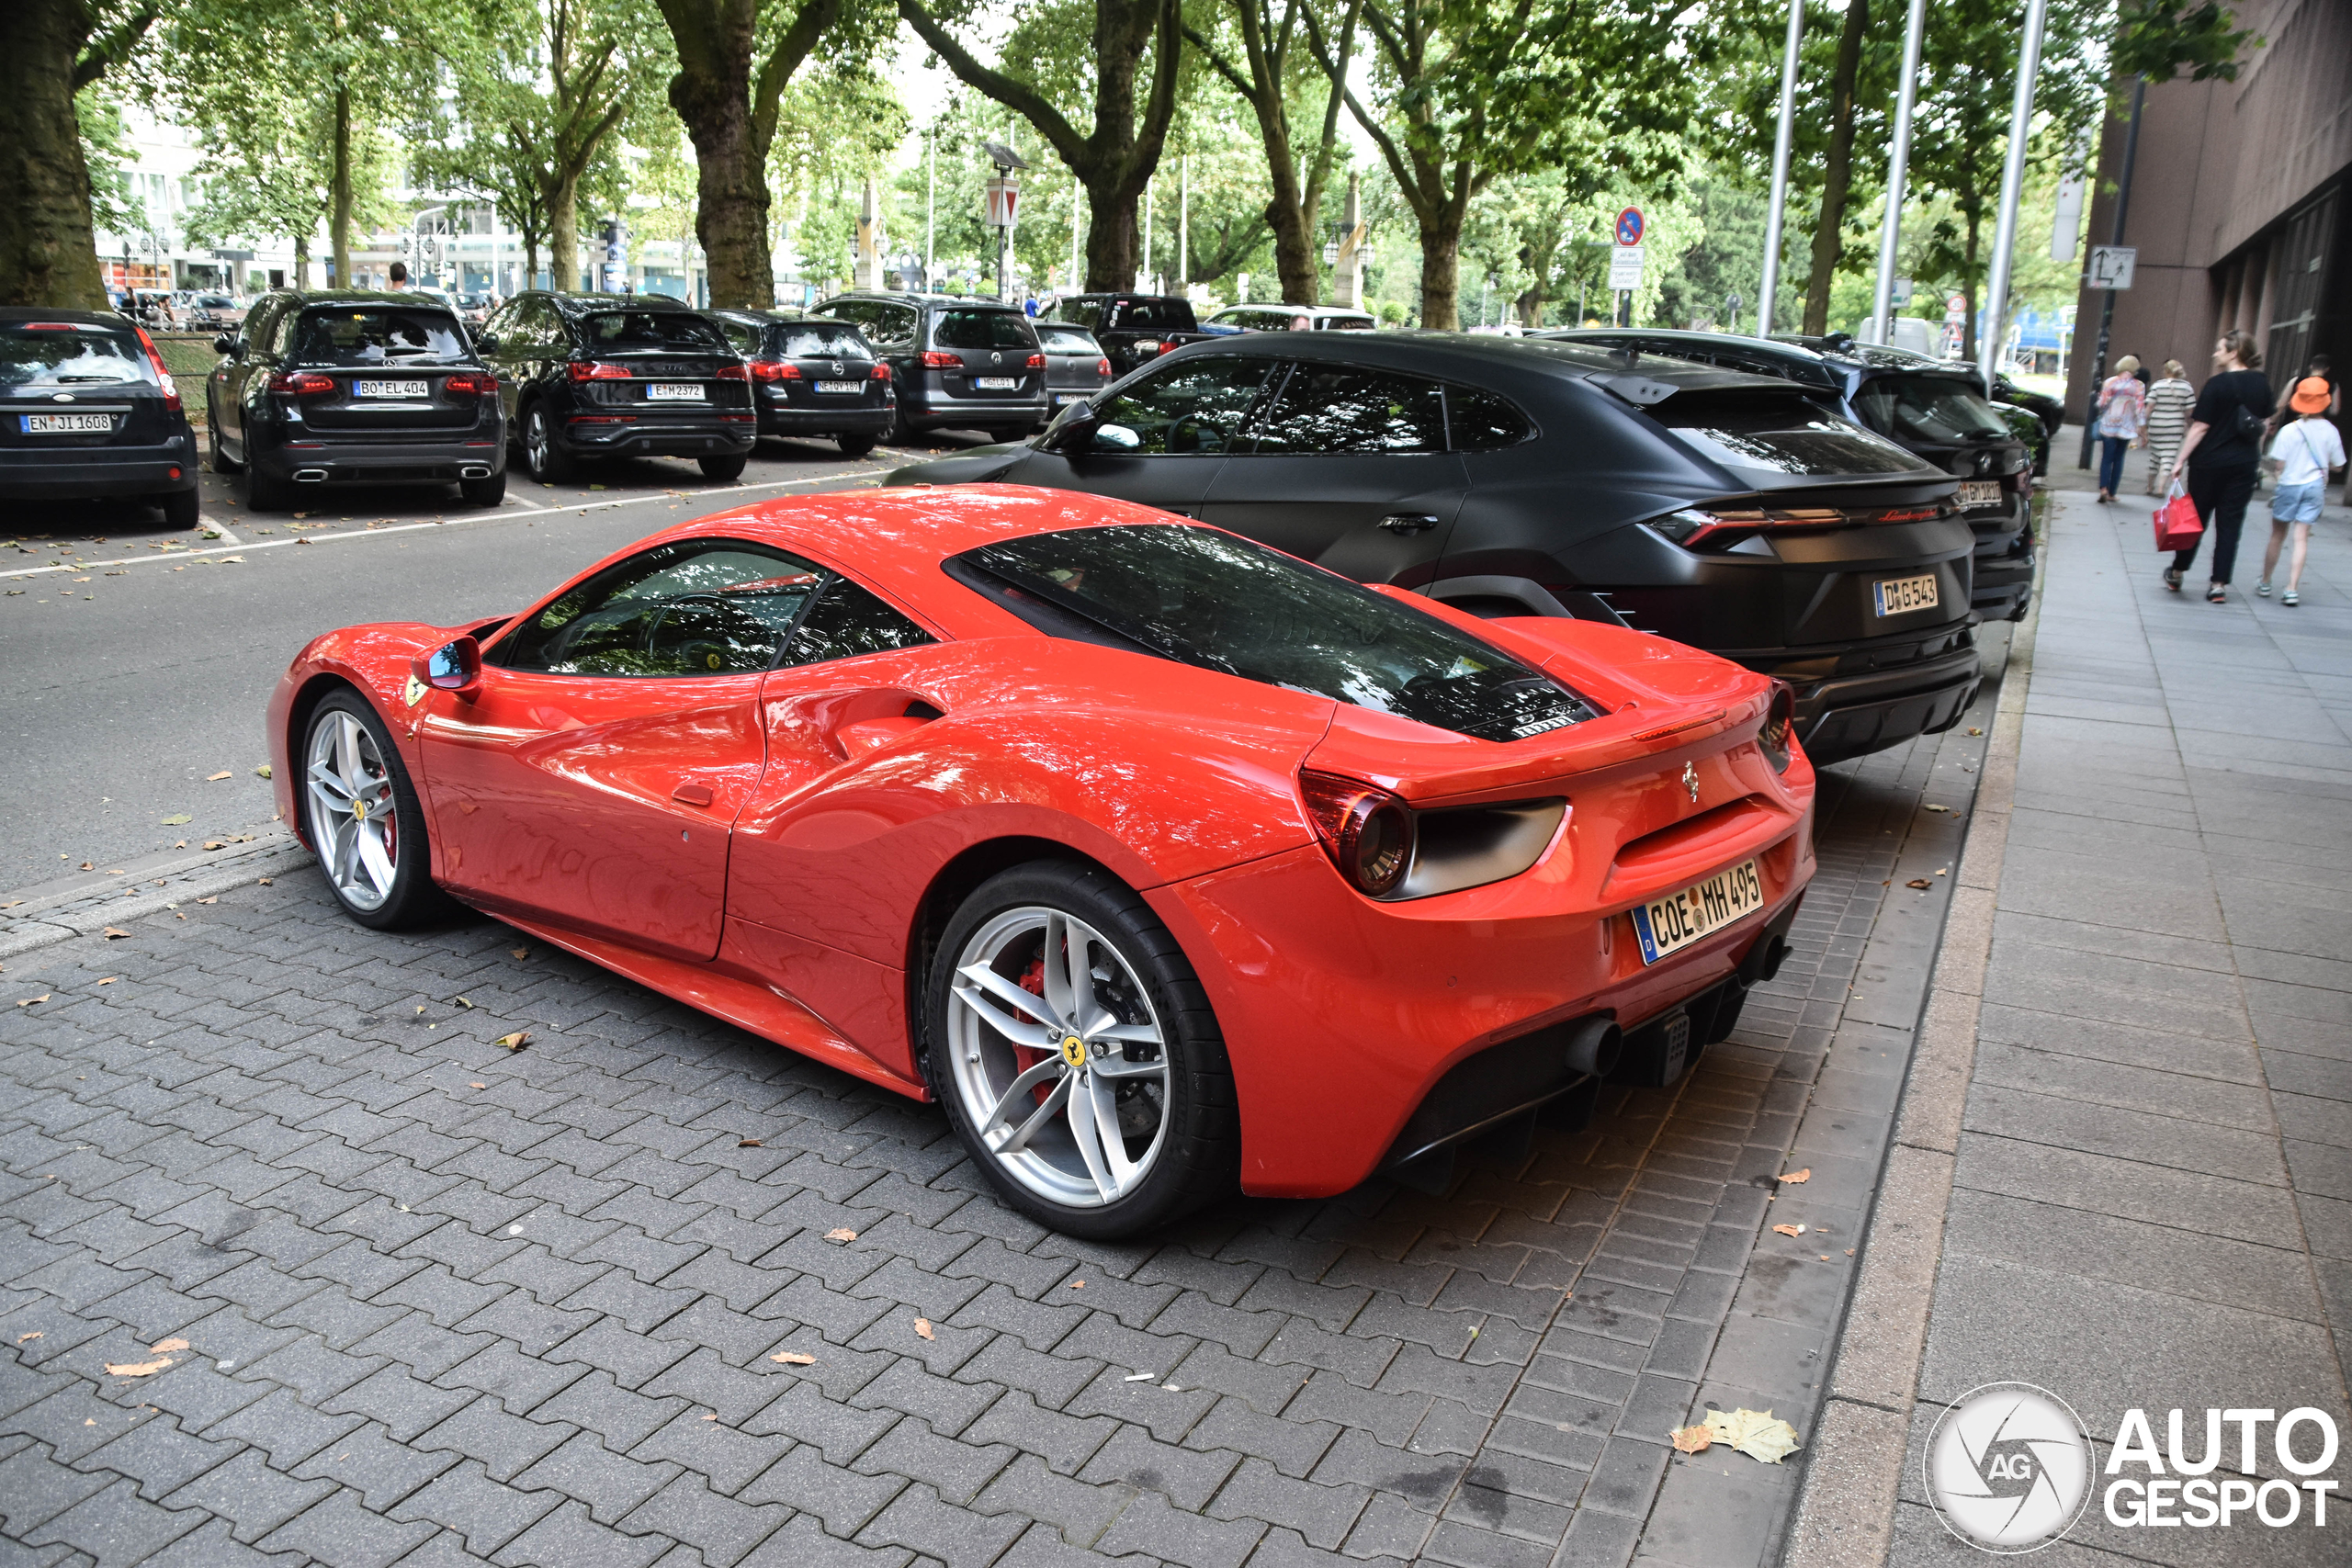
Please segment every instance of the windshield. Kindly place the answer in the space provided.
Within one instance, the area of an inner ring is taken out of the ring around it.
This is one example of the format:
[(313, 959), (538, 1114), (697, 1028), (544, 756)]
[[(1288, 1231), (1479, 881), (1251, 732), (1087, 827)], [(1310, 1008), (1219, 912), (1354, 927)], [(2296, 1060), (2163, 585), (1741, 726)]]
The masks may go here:
[(1584, 721), (1599, 710), (1541, 672), (1427, 613), (1244, 539), (1194, 525), (1143, 524), (1073, 529), (988, 545), (952, 558), (949, 570), (1048, 634), (1091, 636), (1174, 660), (1405, 717), (1477, 739), (1505, 742)]
[(153, 381), (145, 352), (131, 329), (97, 323), (30, 321), (0, 326), (0, 388), (51, 387)]
[(2006, 437), (2010, 432), (1991, 404), (1970, 383), (1951, 376), (1883, 376), (1865, 382), (1854, 394), (1855, 410), (1871, 428), (1893, 437), (1931, 443), (1958, 443)]
[(1684, 394), (1668, 399), (1649, 412), (1684, 442), (1724, 467), (1798, 476), (1897, 474), (1923, 471), (1924, 464), (1909, 451), (1804, 399), (1792, 397), (1740, 398)]
[(469, 357), (469, 348), (453, 316), (439, 309), (366, 308), (340, 307), (305, 312), (292, 336), (291, 362), (299, 365), (353, 367)]
[(213, 309), (232, 308), (234, 302), (230, 297), (217, 294), (199, 295), (195, 301), (196, 305), (201, 308)]
[(719, 351), (726, 346), (715, 326), (699, 316), (672, 311), (619, 310), (593, 313), (582, 319), (581, 330), (587, 345), (597, 352), (664, 351)]
[(783, 354), (790, 357), (820, 356), (865, 361), (873, 358), (870, 350), (860, 333), (854, 328), (831, 324), (794, 323), (782, 328)]

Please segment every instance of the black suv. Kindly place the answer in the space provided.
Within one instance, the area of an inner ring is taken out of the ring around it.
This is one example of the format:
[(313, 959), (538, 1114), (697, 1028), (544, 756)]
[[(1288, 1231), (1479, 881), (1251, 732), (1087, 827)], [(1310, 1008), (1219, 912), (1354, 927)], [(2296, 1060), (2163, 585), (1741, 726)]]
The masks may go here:
[(193, 527), (199, 518), (196, 441), (175, 385), (144, 330), (114, 313), (39, 308), (0, 309), (0, 501), (27, 502), (119, 496), (152, 499), (174, 528)]
[(855, 325), (892, 373), (897, 419), (888, 439), (904, 445), (922, 433), (945, 428), (978, 429), (1001, 441), (1026, 435), (1047, 413), (1045, 357), (1031, 322), (1019, 308), (994, 300), (927, 294), (859, 293), (831, 298), (813, 307), (815, 313)]
[(223, 356), (207, 378), (209, 460), (216, 473), (247, 473), (247, 505), (263, 511), (288, 507), (301, 489), (326, 483), (458, 483), (468, 503), (494, 506), (503, 496), (505, 429), (493, 374), (476, 354), (461, 323), (446, 304), (427, 295), (405, 292), (280, 290), (258, 300), (235, 335), (222, 333), (213, 344)]
[(749, 366), (760, 434), (831, 436), (848, 457), (865, 457), (896, 423), (896, 406), (891, 368), (877, 358), (855, 326), (833, 319), (778, 311), (714, 310), (708, 313)]
[(1104, 493), (1202, 519), (1369, 582), (1396, 584), (1487, 615), (1568, 615), (1623, 624), (1707, 649), (1792, 684), (1804, 747), (1820, 761), (1853, 756), (1951, 726), (1981, 681), (1969, 603), (1973, 535), (1952, 513), (1953, 479), (1880, 435), (1836, 416), (1791, 382), (1645, 357), (1638, 372), (1607, 351), (1552, 342), (1413, 332), (1246, 333), (1184, 347), (1062, 414), (1035, 442), (936, 459), (896, 471), (887, 483), (1002, 481)]
[(2033, 459), (2003, 412), (1987, 400), (1973, 368), (1894, 347), (1859, 344), (1845, 336), (1764, 340), (1729, 334), (1645, 329), (1598, 329), (1544, 333), (1548, 338), (1633, 353), (1629, 369), (1652, 369), (1660, 357), (1786, 379), (1818, 393), (1826, 405), (1887, 437), (1960, 479), (1956, 502), (1977, 536), (1972, 606), (1987, 621), (2022, 619), (2030, 603), (2033, 572), (2030, 505)]
[(714, 320), (665, 297), (533, 291), (519, 294), (488, 319), (478, 334), (482, 353), (498, 375), (499, 389), (531, 478), (554, 484), (574, 478), (580, 459), (662, 456), (695, 457), (707, 478), (725, 481), (740, 477), (757, 437), (749, 369)]

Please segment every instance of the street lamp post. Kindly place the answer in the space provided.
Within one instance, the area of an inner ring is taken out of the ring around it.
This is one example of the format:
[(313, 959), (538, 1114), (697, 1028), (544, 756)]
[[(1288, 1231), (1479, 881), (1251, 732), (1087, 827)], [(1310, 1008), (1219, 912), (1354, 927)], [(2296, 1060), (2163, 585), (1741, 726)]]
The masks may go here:
[(2047, 0), (2030, 0), (2019, 53), (2007, 148), (1984, 308), (1979, 313), (1978, 361), (1981, 378), (1989, 395), (1997, 374), (2012, 268), (2014, 243)]
[(1907, 174), (1907, 164), (1923, 38), (1925, 0), (1910, 0), (1896, 110), (1890, 153), (1888, 183), (1874, 296), (1872, 333), (1880, 344), (1893, 343), (1891, 311)]
[(1778, 286), (1794, 110), (1795, 85), (1804, 23), (1803, 0), (1791, 0), (1784, 51), (1770, 201), (1758, 303), (1757, 335), (1769, 337)]

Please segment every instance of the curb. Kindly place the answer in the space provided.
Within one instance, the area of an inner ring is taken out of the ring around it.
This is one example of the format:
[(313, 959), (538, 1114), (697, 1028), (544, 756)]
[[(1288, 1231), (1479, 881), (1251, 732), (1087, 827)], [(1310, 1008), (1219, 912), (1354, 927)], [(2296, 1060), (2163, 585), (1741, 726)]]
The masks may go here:
[(2032, 604), (2011, 641), (1988, 748), (1931, 981), (1920, 1015), (1885, 1171), (1866, 1223), (1860, 1273), (1839, 1331), (1802, 1485), (1781, 1559), (1782, 1568), (1874, 1568), (1889, 1561), (1904, 1464), (1975, 1048), (1978, 1012), (2009, 824), (2036, 632), (2046, 597), (2047, 531), (2045, 527)]
[(213, 852), (197, 856), (153, 857), (125, 863), (130, 883), (96, 885), (77, 877), (70, 886), (47, 885), (11, 895), (28, 908), (0, 928), (0, 961), (79, 936), (98, 934), (111, 925), (174, 909), (180, 902), (213, 896), (307, 865), (313, 857), (289, 833), (280, 830), (229, 853)]

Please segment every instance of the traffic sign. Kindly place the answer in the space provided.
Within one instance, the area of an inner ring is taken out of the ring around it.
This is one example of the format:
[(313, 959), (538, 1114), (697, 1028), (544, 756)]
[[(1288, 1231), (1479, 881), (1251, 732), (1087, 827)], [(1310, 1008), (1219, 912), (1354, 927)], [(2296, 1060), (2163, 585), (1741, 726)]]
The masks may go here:
[(2091, 249), (2088, 274), (2089, 287), (2103, 289), (2128, 290), (2132, 288), (2136, 264), (2137, 248), (2131, 246), (2096, 246)]
[(1638, 208), (1629, 207), (1621, 211), (1615, 221), (1615, 243), (1622, 248), (1638, 247), (1642, 243), (1645, 230), (1645, 216)]
[(1612, 247), (1610, 265), (1609, 287), (1613, 290), (1629, 290), (1640, 288), (1643, 273), (1645, 254), (1643, 246), (1622, 244)]
[(984, 186), (984, 226), (993, 229), (1012, 230), (1015, 225), (1021, 192), (1017, 180), (1008, 176), (988, 179)]

